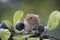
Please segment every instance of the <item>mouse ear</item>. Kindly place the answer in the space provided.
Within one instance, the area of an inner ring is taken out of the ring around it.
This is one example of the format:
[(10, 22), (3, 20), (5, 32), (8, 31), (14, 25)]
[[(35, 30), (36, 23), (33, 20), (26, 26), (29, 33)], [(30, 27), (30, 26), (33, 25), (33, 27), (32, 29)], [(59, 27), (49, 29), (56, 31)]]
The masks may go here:
[(39, 15), (35, 15), (35, 17), (39, 18)]
[(30, 15), (28, 14), (26, 14), (26, 17)]
[(36, 16), (39, 17), (39, 15)]

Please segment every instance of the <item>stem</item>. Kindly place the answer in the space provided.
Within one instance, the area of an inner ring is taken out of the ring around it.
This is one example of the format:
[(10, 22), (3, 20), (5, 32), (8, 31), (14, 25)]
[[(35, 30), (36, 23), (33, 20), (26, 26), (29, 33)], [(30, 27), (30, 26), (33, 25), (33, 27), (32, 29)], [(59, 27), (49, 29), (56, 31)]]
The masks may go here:
[(58, 38), (54, 36), (50, 35), (45, 35), (48, 36), (50, 38), (57, 39), (55, 40), (60, 40), (60, 38)]
[[(44, 34), (49, 38), (52, 38), (58, 40), (60, 40), (60, 38), (58, 38), (54, 36), (48, 34)], [(19, 33), (15, 33), (15, 31), (13, 30), (11, 30), (12, 35), (15, 34), (21, 34)], [(29, 33), (27, 34), (31, 34), (33, 33)], [(43, 34), (43, 36), (44, 36), (44, 35)]]

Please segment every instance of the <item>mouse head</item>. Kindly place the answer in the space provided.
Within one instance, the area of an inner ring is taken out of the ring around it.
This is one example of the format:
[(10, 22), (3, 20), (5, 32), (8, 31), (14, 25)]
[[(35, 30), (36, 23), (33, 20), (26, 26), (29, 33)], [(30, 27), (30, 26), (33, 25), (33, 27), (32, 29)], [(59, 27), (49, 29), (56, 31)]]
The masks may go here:
[(39, 15), (33, 14), (27, 14), (26, 16), (26, 20), (29, 21), (36, 21), (34, 22), (39, 21)]
[(40, 22), (39, 15), (33, 14), (27, 14), (26, 19), (26, 21), (30, 24), (37, 26), (41, 25), (40, 24)]

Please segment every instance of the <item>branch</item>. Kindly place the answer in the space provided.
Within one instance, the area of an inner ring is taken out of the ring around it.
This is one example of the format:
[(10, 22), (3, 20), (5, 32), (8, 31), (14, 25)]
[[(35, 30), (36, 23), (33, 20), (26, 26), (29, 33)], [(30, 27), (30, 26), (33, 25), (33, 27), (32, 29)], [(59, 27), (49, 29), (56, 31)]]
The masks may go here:
[(56, 36), (48, 35), (46, 34), (47, 37), (52, 38), (58, 40), (60, 40), (60, 38), (54, 37)]
[[(60, 40), (60, 38), (58, 38), (54, 36), (47, 34), (46, 34), (42, 36), (47, 36), (48, 38), (52, 38), (58, 40)], [(16, 35), (21, 33), (17, 33), (13, 30), (10, 30), (13, 36), (15, 34)], [(31, 34), (33, 33), (29, 33), (27, 34)], [(38, 35), (37, 35), (37, 36), (41, 37)]]

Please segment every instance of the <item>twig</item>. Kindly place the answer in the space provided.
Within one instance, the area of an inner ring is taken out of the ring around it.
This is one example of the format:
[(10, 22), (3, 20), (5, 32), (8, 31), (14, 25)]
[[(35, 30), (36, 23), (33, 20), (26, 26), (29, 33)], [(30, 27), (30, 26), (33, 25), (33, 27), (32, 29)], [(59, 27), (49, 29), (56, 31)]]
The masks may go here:
[(45, 35), (48, 36), (50, 38), (57, 39), (55, 40), (60, 40), (60, 38), (58, 38), (54, 36), (50, 35)]
[[(47, 38), (52, 38), (58, 40), (60, 40), (60, 38), (58, 38), (54, 36), (47, 34), (45, 34), (45, 36), (49, 37)], [(13, 30), (10, 30), (13, 36), (14, 35), (20, 34), (21, 33), (17, 33)], [(28, 34), (32, 34), (33, 33), (28, 33)], [(24, 33), (23, 35), (25, 35)], [(40, 36), (39, 35), (39, 37), (40, 37)], [(27, 34), (26, 34), (26, 35), (27, 35)], [(43, 36), (44, 36), (44, 35), (43, 35)]]

